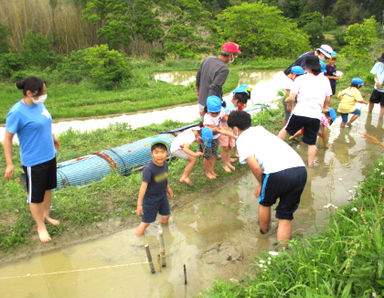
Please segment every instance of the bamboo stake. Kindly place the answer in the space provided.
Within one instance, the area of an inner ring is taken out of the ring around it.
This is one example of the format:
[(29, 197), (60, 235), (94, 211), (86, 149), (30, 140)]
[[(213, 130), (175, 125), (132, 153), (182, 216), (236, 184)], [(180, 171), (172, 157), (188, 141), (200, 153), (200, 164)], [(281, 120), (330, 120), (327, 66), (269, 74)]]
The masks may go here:
[(162, 231), (159, 231), (160, 248), (160, 252), (162, 264), (162, 267), (166, 267), (166, 263), (165, 248), (163, 233)]
[(184, 279), (184, 284), (187, 285), (187, 277), (186, 266), (187, 265), (183, 264)]
[(153, 265), (152, 257), (150, 252), (149, 245), (147, 244), (143, 247), (145, 247), (147, 256), (147, 259), (150, 266), (151, 273), (154, 274), (155, 272), (154, 263)]
[(157, 256), (158, 267), (158, 271), (161, 272), (162, 272), (161, 257), (161, 256), (159, 253)]

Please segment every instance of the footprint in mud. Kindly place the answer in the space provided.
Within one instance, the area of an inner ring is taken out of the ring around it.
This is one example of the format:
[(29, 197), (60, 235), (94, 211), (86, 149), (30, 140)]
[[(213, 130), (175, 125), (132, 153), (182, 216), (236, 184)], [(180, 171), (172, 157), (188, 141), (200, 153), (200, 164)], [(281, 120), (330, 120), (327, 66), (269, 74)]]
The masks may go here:
[(209, 248), (200, 254), (200, 258), (207, 264), (217, 264), (224, 265), (238, 261), (241, 261), (243, 258), (243, 254), (232, 243), (228, 242), (217, 242), (209, 247)]

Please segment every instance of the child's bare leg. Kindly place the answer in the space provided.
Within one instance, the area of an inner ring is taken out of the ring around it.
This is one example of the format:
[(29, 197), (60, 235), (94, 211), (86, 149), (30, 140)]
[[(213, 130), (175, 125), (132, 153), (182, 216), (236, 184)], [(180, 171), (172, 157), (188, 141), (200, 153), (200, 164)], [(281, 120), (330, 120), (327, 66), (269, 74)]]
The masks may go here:
[(161, 223), (163, 225), (167, 225), (170, 217), (170, 215), (165, 215), (167, 216), (162, 216)]
[(287, 132), (285, 128), (282, 128), (279, 133), (278, 136), (280, 139), (284, 140), (286, 138), (287, 134)]
[(347, 126), (351, 127), (353, 125), (351, 125), (359, 116), (360, 115), (355, 115), (357, 114), (353, 115), (347, 124)]
[(44, 222), (44, 207), (43, 203), (29, 203), (29, 207), (33, 218), (36, 222), (38, 235), (41, 242), (49, 242), (51, 239)]
[(197, 161), (197, 158), (193, 156), (190, 156), (187, 161), (188, 163), (184, 170), (184, 171), (180, 179), (179, 178), (179, 182), (189, 184), (187, 185), (191, 185), (191, 181), (189, 177), (189, 176), (193, 169)]
[(289, 140), (292, 140), (296, 138), (297, 136), (302, 135), (301, 130), (301, 129), (297, 131), (294, 135), (289, 137)]
[(322, 136), (324, 146), (325, 148), (329, 148), (328, 141), (328, 127), (324, 126), (322, 128), (321, 138)]
[(136, 236), (142, 236), (144, 233), (146, 229), (149, 225), (149, 223), (147, 223), (141, 222), (139, 226), (137, 227), (136, 231), (135, 235), (136, 233)]
[(258, 209), (259, 222), (260, 232), (263, 234), (267, 233), (269, 229), (271, 213), (270, 208), (271, 207), (262, 206), (264, 205), (259, 204)]
[(313, 167), (315, 158), (317, 150), (317, 149), (316, 145), (308, 145), (308, 167)]
[(370, 102), (369, 101), (368, 112), (368, 113), (372, 113), (374, 107), (374, 103)]
[(277, 240), (278, 242), (282, 242), (283, 245), (286, 246), (288, 241), (291, 237), (291, 220), (281, 219), (278, 220)]
[(60, 224), (60, 221), (52, 218), (49, 216), (51, 204), (52, 191), (50, 190), (46, 190), (44, 195), (44, 199), (42, 203), (43, 205), (44, 213), (44, 217), (47, 222), (55, 226)]
[(231, 170), (229, 166), (230, 162), (230, 147), (228, 146), (223, 146), (222, 148), (221, 157), (223, 165), (223, 168), (226, 172), (231, 173)]
[(216, 158), (217, 160), (216, 156), (212, 156), (212, 157), (210, 160), (211, 165), (210, 163), (211, 174), (215, 176), (215, 178), (219, 176), (220, 175), (215, 172)]
[(209, 179), (216, 179), (216, 177), (209, 171), (211, 171), (210, 167), (211, 165), (210, 161), (212, 158), (212, 157), (209, 159), (204, 158), (203, 161), (204, 168), (205, 172), (205, 176)]

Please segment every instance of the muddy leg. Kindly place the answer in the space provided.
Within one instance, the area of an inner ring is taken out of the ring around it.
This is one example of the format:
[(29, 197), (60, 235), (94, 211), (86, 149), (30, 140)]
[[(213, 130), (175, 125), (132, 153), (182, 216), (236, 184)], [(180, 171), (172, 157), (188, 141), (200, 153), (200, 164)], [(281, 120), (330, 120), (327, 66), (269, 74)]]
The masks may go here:
[(270, 221), (270, 216), (271, 218), (270, 211), (270, 207), (262, 206), (264, 205), (259, 204), (258, 209), (259, 220), (260, 232), (263, 234), (267, 233), (269, 229)]

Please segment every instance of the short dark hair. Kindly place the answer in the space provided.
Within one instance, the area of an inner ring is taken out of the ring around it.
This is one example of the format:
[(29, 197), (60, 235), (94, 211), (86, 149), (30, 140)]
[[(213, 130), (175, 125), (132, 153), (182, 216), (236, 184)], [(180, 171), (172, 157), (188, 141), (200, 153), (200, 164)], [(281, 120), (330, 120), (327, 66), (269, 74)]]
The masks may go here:
[(354, 87), (358, 88), (358, 89), (362, 87), (362, 85), (357, 84), (353, 84), (353, 82), (350, 86), (350, 87)]
[(231, 128), (237, 127), (241, 130), (243, 131), (247, 129), (251, 126), (251, 115), (244, 111), (232, 111), (229, 116), (228, 118), (227, 125)]
[(34, 76), (29, 76), (31, 77), (28, 77), (23, 80), (19, 81), (16, 83), (16, 87), (23, 90), (23, 94), (26, 95), (27, 90), (31, 91), (34, 95), (38, 95), (37, 96), (41, 94), (43, 90), (43, 85), (47, 83), (42, 79)]
[(235, 93), (234, 95), (235, 99), (236, 99), (241, 103), (246, 104), (248, 100), (249, 98), (250, 100), (250, 93), (242, 92), (238, 93)]
[(156, 143), (152, 145), (151, 148), (151, 152), (157, 148), (160, 148), (166, 151), (168, 151), (167, 147), (163, 144), (161, 143)]

